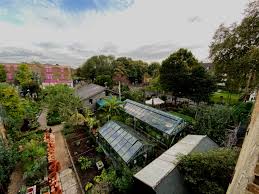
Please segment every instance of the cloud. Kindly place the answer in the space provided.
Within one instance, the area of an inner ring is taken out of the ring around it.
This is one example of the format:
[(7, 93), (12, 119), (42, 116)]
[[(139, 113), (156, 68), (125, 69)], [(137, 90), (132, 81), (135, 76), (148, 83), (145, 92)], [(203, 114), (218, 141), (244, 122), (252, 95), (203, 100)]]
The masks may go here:
[[(242, 13), (248, 0), (220, 0), (216, 1), (210, 0), (198, 0), (194, 1), (190, 0), (165, 0), (161, 1), (149, 0), (76, 0), (0, 0), (0, 27), (1, 31), (0, 48), (0, 58), (1, 62), (9, 61), (14, 62), (21, 60), (26, 61), (32, 58), (41, 62), (48, 62), (69, 64), (75, 66), (82, 64), (85, 60), (93, 55), (101, 54), (131, 57), (135, 59), (141, 59), (149, 61), (162, 60), (172, 52), (182, 47), (189, 48), (200, 61), (208, 57), (208, 47), (211, 41), (215, 31), (221, 23), (229, 24), (236, 21), (240, 21), (242, 17)], [(84, 4), (79, 11), (76, 7), (81, 7), (82, 3), (89, 2), (95, 6)]]
[(201, 22), (202, 20), (199, 16), (196, 16), (188, 18), (188, 22), (193, 23), (197, 22)]

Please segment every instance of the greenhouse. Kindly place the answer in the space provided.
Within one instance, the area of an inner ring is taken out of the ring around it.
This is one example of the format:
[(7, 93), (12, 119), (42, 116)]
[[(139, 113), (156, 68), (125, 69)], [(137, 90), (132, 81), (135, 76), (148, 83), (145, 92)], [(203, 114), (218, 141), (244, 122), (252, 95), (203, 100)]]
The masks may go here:
[[(126, 101), (125, 99), (124, 110), (125, 112), (135, 118), (134, 120), (136, 121), (136, 119), (142, 122), (142, 124), (138, 127), (134, 121), (134, 129), (140, 128), (143, 129), (152, 136), (160, 140), (164, 139), (169, 140), (170, 144), (171, 144), (170, 140), (181, 132), (186, 126), (186, 122), (181, 118), (168, 113), (137, 102), (127, 99)], [(148, 127), (142, 127), (146, 125)]]
[(137, 161), (142, 161), (141, 163), (147, 159), (148, 152), (150, 152), (152, 148), (147, 142), (147, 141), (138, 135), (134, 133), (133, 129), (121, 123), (116, 121), (108, 121), (104, 126), (100, 128), (99, 133), (98, 141), (109, 155), (113, 155), (114, 152), (115, 157), (113, 158), (118, 158), (115, 156), (119, 155), (122, 160), (126, 163), (128, 164), (133, 162), (135, 164), (139, 162)]

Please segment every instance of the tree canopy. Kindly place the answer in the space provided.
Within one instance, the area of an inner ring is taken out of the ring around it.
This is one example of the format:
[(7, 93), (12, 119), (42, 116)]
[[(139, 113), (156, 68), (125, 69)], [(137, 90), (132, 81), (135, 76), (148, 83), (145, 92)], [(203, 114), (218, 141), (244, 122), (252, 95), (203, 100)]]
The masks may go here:
[(258, 36), (259, 28), (259, 0), (254, 0), (248, 4), (244, 17), (240, 24), (233, 24), (230, 26), (225, 26), (221, 24), (218, 29), (215, 33), (213, 40), (210, 46), (210, 57), (212, 58), (215, 65), (215, 71), (218, 76), (222, 75), (226, 75), (227, 77), (226, 85), (228, 90), (239, 90), (239, 88), (245, 89), (246, 94), (250, 88), (251, 89), (258, 85), (258, 81), (259, 59), (258, 55), (259, 53), (259, 40)]
[(6, 72), (4, 67), (1, 63), (0, 66), (0, 82), (5, 82), (6, 80)]
[(210, 95), (216, 88), (215, 83), (212, 77), (206, 72), (204, 68), (193, 55), (191, 52), (185, 49), (180, 49), (172, 54), (166, 59), (162, 63), (160, 71), (160, 83), (163, 89), (168, 92), (172, 92), (175, 97), (185, 97), (190, 98), (196, 102), (204, 101), (208, 101)]

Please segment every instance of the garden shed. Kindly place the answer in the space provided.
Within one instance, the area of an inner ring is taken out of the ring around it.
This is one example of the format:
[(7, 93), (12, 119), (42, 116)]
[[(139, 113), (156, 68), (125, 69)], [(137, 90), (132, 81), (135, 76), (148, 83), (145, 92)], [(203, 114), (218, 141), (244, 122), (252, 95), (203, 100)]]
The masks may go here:
[(82, 86), (76, 90), (76, 95), (79, 96), (82, 101), (83, 101), (84, 105), (91, 109), (97, 108), (96, 107), (96, 105), (97, 101), (107, 96), (105, 92), (106, 88), (102, 86), (94, 84), (89, 84), (87, 85)]
[[(149, 135), (169, 146), (173, 143), (174, 138), (186, 127), (187, 123), (181, 118), (160, 110), (151, 107), (128, 99), (124, 101), (124, 111), (133, 117), (134, 117), (134, 129), (139, 130), (137, 129), (141, 129), (141, 132), (143, 132)], [(142, 122), (138, 127), (136, 124), (136, 120), (138, 120)]]
[(107, 153), (110, 156), (114, 156), (118, 161), (118, 157), (127, 164), (136, 164), (143, 165), (147, 159), (147, 158), (149, 154), (152, 149), (152, 146), (142, 137), (135, 133), (133, 129), (117, 121), (108, 121), (104, 126), (99, 129), (99, 133), (98, 140), (99, 143)]
[(193, 152), (204, 152), (213, 149), (218, 148), (218, 145), (207, 136), (199, 135), (188, 135), (182, 139), (145, 167), (133, 176), (137, 179), (137, 186), (144, 189), (147, 194), (151, 193), (164, 194), (188, 194), (190, 193), (186, 188), (184, 184), (184, 179), (177, 167), (180, 161), (179, 156), (182, 155), (187, 155)]

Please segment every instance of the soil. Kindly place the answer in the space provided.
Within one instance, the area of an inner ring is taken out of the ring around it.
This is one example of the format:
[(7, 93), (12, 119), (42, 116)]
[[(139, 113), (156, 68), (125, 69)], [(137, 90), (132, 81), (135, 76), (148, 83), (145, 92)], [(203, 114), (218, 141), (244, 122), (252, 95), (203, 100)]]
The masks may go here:
[[(97, 175), (101, 175), (101, 171), (98, 171), (98, 170), (95, 164), (98, 160), (102, 160), (105, 165), (105, 155), (103, 154), (97, 153), (95, 148), (97, 146), (94, 141), (90, 137), (84, 130), (76, 130), (76, 131), (68, 136), (67, 139), (68, 146), (74, 162), (78, 174), (82, 185), (84, 186), (88, 182), (93, 182), (93, 178)], [(80, 156), (84, 156), (90, 158), (93, 162), (93, 166), (90, 168), (86, 170), (81, 170), (80, 165), (77, 161)]]

